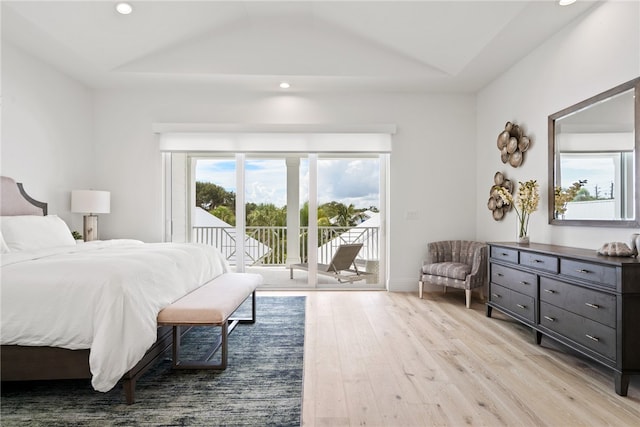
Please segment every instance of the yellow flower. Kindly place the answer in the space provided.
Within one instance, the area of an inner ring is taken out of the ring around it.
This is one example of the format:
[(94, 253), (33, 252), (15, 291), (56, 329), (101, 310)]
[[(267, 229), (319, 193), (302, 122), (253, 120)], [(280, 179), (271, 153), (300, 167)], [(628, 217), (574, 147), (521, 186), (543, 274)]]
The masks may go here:
[(587, 180), (580, 180), (575, 182), (567, 189), (563, 189), (559, 186), (554, 187), (554, 208), (557, 218), (566, 213), (567, 207), (567, 203), (573, 201), (579, 191), (587, 182)]
[(536, 180), (531, 180), (524, 182), (519, 182), (519, 187), (517, 196), (517, 200), (514, 204), (514, 198), (504, 187), (495, 187), (503, 203), (513, 206), (518, 217), (518, 231), (519, 237), (523, 237), (527, 235), (528, 225), (530, 215), (537, 210), (540, 198), (539, 193), (539, 186)]

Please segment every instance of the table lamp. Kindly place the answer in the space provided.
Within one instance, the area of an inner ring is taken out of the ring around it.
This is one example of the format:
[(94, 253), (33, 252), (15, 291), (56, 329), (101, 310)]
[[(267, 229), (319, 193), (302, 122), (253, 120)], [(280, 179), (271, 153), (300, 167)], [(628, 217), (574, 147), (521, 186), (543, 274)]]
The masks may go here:
[(83, 230), (84, 241), (90, 241), (98, 239), (98, 218), (96, 213), (110, 213), (110, 192), (106, 191), (86, 190), (73, 190), (71, 196), (71, 211), (75, 213), (84, 213), (89, 215), (84, 215)]

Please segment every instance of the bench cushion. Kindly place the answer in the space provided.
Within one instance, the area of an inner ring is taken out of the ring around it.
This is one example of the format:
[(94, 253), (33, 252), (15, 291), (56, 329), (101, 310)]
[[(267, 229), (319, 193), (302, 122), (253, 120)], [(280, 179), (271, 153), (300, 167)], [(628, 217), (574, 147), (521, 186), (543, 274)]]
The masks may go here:
[(159, 325), (202, 325), (221, 324), (241, 305), (262, 282), (262, 275), (248, 273), (225, 273), (191, 292), (160, 311), (157, 319)]

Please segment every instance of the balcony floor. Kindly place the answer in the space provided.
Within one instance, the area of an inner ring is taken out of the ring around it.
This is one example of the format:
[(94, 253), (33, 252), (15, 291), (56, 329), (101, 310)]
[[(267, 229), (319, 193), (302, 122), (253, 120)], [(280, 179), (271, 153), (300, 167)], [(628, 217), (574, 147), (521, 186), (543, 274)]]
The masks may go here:
[[(258, 289), (281, 290), (311, 290), (315, 288), (308, 284), (308, 272), (303, 270), (294, 270), (293, 279), (290, 279), (290, 270), (284, 266), (252, 266), (246, 267), (245, 271), (249, 273), (254, 273), (261, 274), (264, 279), (264, 284)], [(340, 283), (334, 278), (323, 275), (318, 275), (318, 286), (314, 289), (339, 290), (379, 290), (384, 289), (384, 286), (377, 283), (367, 283), (367, 279), (351, 283)], [(235, 271), (235, 266), (232, 266), (232, 271)]]

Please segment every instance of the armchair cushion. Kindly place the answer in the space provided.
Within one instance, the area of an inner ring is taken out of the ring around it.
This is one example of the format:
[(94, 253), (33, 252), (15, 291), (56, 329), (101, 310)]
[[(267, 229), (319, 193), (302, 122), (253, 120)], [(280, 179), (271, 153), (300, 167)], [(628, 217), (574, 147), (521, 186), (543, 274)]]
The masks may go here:
[(466, 279), (467, 275), (471, 273), (471, 264), (468, 264), (456, 262), (442, 262), (438, 263), (424, 264), (422, 267), (422, 274), (445, 277), (456, 279), (464, 281)]

